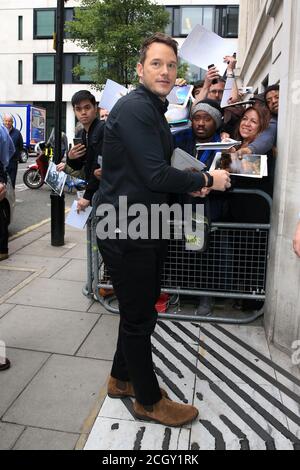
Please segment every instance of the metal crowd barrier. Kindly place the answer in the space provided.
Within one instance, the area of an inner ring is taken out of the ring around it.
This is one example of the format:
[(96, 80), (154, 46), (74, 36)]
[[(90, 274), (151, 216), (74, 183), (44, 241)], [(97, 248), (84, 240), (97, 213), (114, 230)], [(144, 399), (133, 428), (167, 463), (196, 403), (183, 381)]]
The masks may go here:
[[(169, 245), (169, 251), (162, 274), (162, 292), (175, 296), (196, 297), (207, 296), (217, 298), (264, 301), (266, 297), (266, 281), (269, 241), (270, 223), (265, 224), (249, 223), (212, 223), (209, 244), (207, 250), (202, 253), (186, 250), (186, 240), (170, 240)], [(102, 296), (101, 293), (113, 289), (109, 276), (97, 247), (96, 233), (97, 217), (93, 213), (87, 225), (88, 259), (87, 285), (84, 294), (92, 296), (102, 304), (109, 312), (118, 314), (118, 307), (115, 297)], [(182, 311), (176, 311), (159, 314), (160, 319), (171, 320), (208, 322), (212, 323), (245, 324), (251, 323), (263, 315), (263, 309), (253, 312), (245, 313), (243, 318), (238, 318), (238, 313), (229, 314), (225, 312), (223, 316), (203, 316), (187, 314)], [(267, 204), (271, 212), (272, 200), (269, 195), (259, 190), (236, 190), (231, 193), (237, 196), (241, 194), (255, 195), (261, 197)]]

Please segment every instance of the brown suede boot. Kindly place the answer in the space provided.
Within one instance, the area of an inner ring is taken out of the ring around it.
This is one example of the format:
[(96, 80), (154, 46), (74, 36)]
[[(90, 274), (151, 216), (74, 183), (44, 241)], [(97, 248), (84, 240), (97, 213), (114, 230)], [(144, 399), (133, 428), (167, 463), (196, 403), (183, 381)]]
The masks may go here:
[(133, 406), (136, 418), (141, 420), (148, 421), (154, 421), (166, 426), (173, 427), (179, 427), (189, 423), (193, 421), (197, 418), (199, 413), (197, 409), (191, 405), (187, 405), (178, 403), (162, 398), (160, 401), (152, 406), (147, 407), (140, 404), (136, 401)]
[[(110, 376), (108, 384), (108, 396), (111, 398), (116, 399), (120, 399), (128, 397), (135, 398), (135, 393), (132, 384), (129, 382), (121, 381), (116, 379), (111, 376)], [(162, 389), (160, 389), (163, 397), (169, 399), (168, 395), (166, 391)]]

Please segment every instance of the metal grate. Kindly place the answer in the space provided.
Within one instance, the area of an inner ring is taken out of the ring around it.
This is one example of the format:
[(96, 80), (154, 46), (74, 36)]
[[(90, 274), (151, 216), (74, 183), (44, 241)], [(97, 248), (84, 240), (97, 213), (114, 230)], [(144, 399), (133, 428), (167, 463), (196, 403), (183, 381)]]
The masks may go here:
[(265, 287), (268, 247), (268, 230), (254, 229), (232, 229), (218, 228), (211, 233), (208, 251), (201, 253), (185, 250), (185, 240), (171, 240), (169, 247), (169, 253), (164, 268), (162, 279), (162, 285), (164, 289), (172, 289), (205, 291), (261, 295), (265, 294)]
[[(264, 295), (266, 286), (266, 275), (268, 251), (268, 239), (269, 231), (265, 229), (242, 229), (214, 228), (211, 234), (208, 250), (203, 253), (187, 251), (184, 240), (171, 240), (169, 244), (169, 251), (162, 275), (162, 288), (168, 290), (199, 291), (224, 292), (224, 296), (231, 294)], [(101, 284), (112, 284), (103, 263), (100, 269)]]

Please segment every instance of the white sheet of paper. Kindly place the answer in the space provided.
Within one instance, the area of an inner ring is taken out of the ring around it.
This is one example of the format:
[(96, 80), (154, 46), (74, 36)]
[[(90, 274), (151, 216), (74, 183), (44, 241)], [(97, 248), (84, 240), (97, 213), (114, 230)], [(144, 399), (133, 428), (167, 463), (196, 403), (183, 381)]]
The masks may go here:
[(226, 139), (226, 141), (218, 142), (211, 142), (200, 144), (196, 144), (197, 149), (202, 151), (203, 150), (228, 150), (233, 147), (241, 145), (242, 142), (231, 139)]
[(209, 65), (213, 64), (218, 68), (221, 75), (226, 68), (226, 64), (223, 63), (223, 58), (227, 55), (231, 55), (235, 52), (232, 48), (236, 47), (229, 41), (208, 30), (201, 25), (197, 25), (189, 35), (179, 50), (179, 54), (182, 59), (199, 67), (207, 71)]
[(176, 148), (173, 153), (172, 157), (171, 158), (171, 165), (172, 167), (182, 171), (192, 168), (200, 172), (207, 167), (201, 162), (195, 158), (191, 155), (179, 148)]
[(74, 201), (72, 206), (65, 223), (70, 226), (80, 229), (84, 229), (90, 214), (92, 210), (92, 207), (90, 206), (83, 211), (85, 212), (81, 211), (78, 215), (77, 210), (77, 201)]
[(104, 89), (102, 95), (99, 105), (102, 108), (106, 109), (110, 112), (119, 99), (127, 94), (128, 94), (128, 89), (125, 87), (113, 81), (108, 79), (107, 81)]
[(223, 108), (229, 104), (229, 100), (231, 97), (234, 84), (234, 78), (227, 78), (227, 80), (225, 86), (224, 92), (221, 104), (221, 108)]

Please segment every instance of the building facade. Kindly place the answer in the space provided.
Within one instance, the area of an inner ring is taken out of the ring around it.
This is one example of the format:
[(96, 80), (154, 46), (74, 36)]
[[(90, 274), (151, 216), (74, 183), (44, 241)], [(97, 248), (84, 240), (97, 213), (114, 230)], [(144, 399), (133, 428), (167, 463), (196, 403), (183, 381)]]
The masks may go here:
[(293, 254), (292, 241), (300, 209), (300, 161), (298, 155), (300, 140), (299, 126), (300, 118), (300, 65), (299, 58), (300, 36), (300, 0), (240, 0), (239, 58), (240, 76), (245, 86), (252, 86), (260, 92), (269, 84), (280, 83), (280, 106), (278, 132), (278, 152), (276, 166), (275, 189), (272, 216), (272, 225), (268, 274), (267, 299), (265, 310), (265, 326), (269, 340), (279, 348), (290, 354), (300, 343), (300, 297), (299, 293), (300, 275), (300, 260)]
[[(53, 32), (55, 28), (56, 7), (57, 0), (1, 0), (0, 5), (1, 28), (0, 33), (0, 65), (2, 72), (0, 79), (0, 103), (19, 103), (32, 104), (46, 108), (47, 112), (47, 134), (49, 134), (54, 124), (55, 79), (54, 68), (55, 52), (53, 48)], [(170, 23), (166, 31), (177, 38), (180, 44), (198, 22), (227, 39), (230, 45), (229, 49), (237, 48), (238, 20), (238, 0), (218, 1), (209, 0), (202, 2), (191, 0), (181, 0), (165, 1), (161, 0), (156, 3), (164, 5), (170, 14)], [(93, 57), (74, 43), (66, 38), (64, 47), (63, 124), (70, 140), (74, 134), (74, 113), (70, 102), (73, 94), (81, 89), (93, 90), (88, 71), (93, 65)], [(80, 6), (80, 0), (68, 0), (65, 7), (66, 20), (72, 20), (74, 8)], [(191, 65), (189, 73), (189, 80), (194, 81), (201, 77), (201, 71)], [(71, 70), (78, 64), (85, 68), (86, 74), (75, 77)]]

